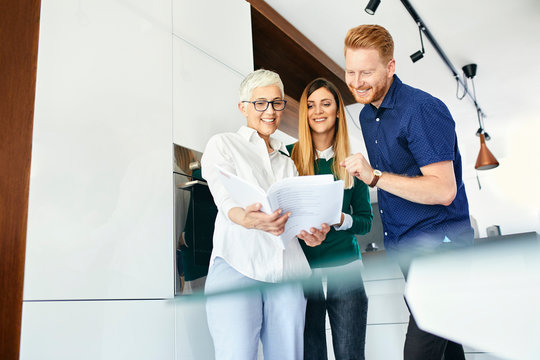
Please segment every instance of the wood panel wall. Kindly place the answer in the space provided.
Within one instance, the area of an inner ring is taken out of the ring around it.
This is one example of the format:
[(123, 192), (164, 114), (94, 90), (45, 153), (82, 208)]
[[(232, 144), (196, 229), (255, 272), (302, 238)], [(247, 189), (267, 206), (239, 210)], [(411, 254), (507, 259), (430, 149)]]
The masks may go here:
[(25, 254), (30, 168), (36, 76), (40, 6), (40, 0), (0, 0), (0, 360), (13, 360), (19, 357)]

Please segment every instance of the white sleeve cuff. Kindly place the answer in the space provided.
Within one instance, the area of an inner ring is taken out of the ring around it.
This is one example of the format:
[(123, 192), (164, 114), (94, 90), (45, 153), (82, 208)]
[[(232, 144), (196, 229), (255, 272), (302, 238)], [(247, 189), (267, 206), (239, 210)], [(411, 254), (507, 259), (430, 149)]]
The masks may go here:
[(347, 230), (351, 228), (353, 224), (353, 220), (351, 216), (351, 215), (344, 213), (344, 220), (341, 226), (334, 226), (334, 229), (338, 231), (343, 230)]

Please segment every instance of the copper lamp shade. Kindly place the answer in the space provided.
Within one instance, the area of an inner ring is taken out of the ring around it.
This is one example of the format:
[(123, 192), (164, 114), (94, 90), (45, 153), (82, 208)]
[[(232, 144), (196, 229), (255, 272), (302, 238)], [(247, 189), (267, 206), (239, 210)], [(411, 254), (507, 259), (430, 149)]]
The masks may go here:
[(480, 140), (480, 151), (476, 162), (475, 169), (480, 170), (486, 170), (498, 167), (499, 163), (487, 147), (485, 141), (485, 137), (483, 133), (479, 134)]

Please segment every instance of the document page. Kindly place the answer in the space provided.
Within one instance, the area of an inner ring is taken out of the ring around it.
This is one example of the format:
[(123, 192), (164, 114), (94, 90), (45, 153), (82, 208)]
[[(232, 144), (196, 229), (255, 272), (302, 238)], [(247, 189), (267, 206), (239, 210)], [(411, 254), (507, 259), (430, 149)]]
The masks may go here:
[[(285, 226), (285, 232), (280, 236), (284, 239), (284, 244), (303, 230), (309, 231), (310, 227), (319, 228), (323, 222), (329, 225), (339, 223), (341, 217), (341, 213), (344, 185), (342, 180), (334, 181), (333, 175), (317, 175), (315, 176), (308, 176), (296, 177), (300, 181), (288, 182), (286, 186), (280, 185), (269, 189), (269, 201), (273, 208), (279, 208), (286, 212), (290, 212), (291, 215)], [(316, 181), (313, 179), (306, 179), (312, 177), (321, 177)], [(308, 181), (303, 182), (304, 178)]]
[(250, 205), (256, 203), (262, 204), (261, 211), (269, 214), (273, 212), (268, 202), (267, 196), (263, 189), (256, 185), (250, 183), (241, 178), (218, 166), (216, 166), (218, 177), (232, 197), (241, 207), (245, 208)]
[(257, 202), (262, 204), (261, 211), (269, 214), (278, 209), (282, 209), (284, 214), (290, 211), (291, 215), (286, 224), (284, 233), (279, 236), (285, 249), (288, 242), (303, 230), (309, 232), (310, 227), (319, 228), (322, 223), (335, 224), (340, 221), (344, 184), (342, 180), (334, 181), (333, 175), (319, 175), (292, 177), (280, 180), (273, 184), (269, 189), (267, 194), (257, 185), (251, 184), (222, 168), (216, 166), (220, 179), (232, 197), (240, 206), (245, 207)]

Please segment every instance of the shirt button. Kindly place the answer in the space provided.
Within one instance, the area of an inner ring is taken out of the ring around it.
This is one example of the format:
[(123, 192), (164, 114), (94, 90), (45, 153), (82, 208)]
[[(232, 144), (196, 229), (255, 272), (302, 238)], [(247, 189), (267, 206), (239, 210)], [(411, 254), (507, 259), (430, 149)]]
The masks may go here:
[(384, 232), (384, 235), (387, 236), (387, 232)]
[(383, 212), (382, 208), (380, 211), (381, 215)]
[(379, 122), (381, 120), (378, 118), (376, 118), (376, 122)]
[(378, 140), (375, 140), (376, 145), (378, 142)]

